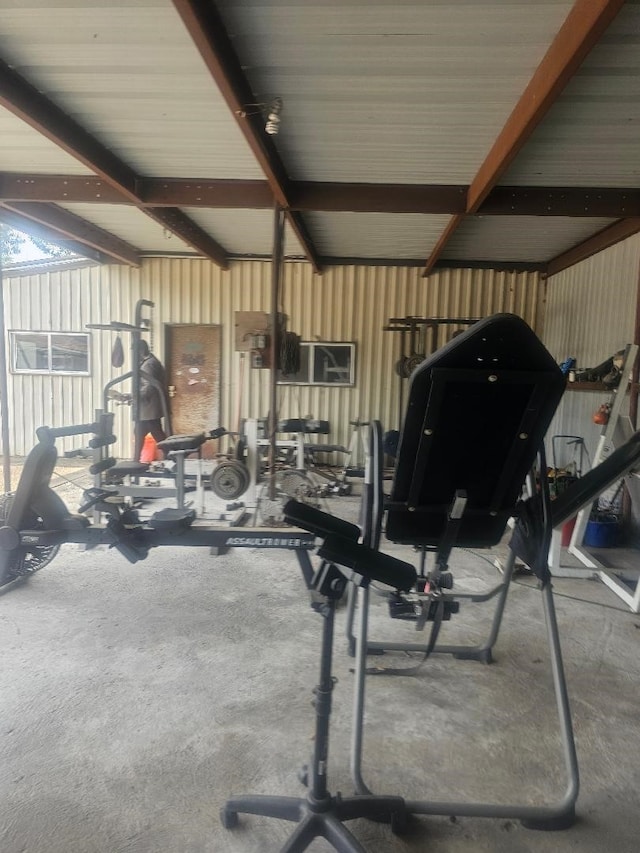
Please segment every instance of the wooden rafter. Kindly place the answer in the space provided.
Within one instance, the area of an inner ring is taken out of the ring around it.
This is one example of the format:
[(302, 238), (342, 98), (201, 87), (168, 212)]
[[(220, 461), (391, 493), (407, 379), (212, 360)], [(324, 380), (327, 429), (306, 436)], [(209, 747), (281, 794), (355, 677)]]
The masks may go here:
[[(470, 185), (467, 201), (467, 213), (476, 213), (485, 199), (557, 99), (567, 84), (624, 4), (624, 0), (577, 0), (565, 20)], [(447, 243), (441, 238), (425, 264), (424, 276), (430, 272)], [(450, 237), (462, 220), (462, 218), (450, 221), (444, 234)]]
[[(78, 160), (95, 173), (110, 187), (115, 189), (155, 219), (153, 211), (141, 205), (137, 190), (138, 175), (125, 163), (98, 141), (73, 119), (15, 71), (5, 62), (0, 59), (0, 104)], [(191, 244), (199, 251), (204, 252), (203, 246), (210, 246), (215, 250), (205, 255), (219, 265), (222, 257), (227, 264), (227, 253), (210, 236), (207, 241), (199, 239), (198, 244)], [(184, 227), (179, 236), (185, 240), (185, 233), (192, 233), (199, 237), (205, 233), (194, 222), (190, 227)], [(79, 225), (84, 221), (76, 217)], [(186, 225), (182, 214), (182, 226)]]
[(153, 219), (165, 228), (175, 234), (202, 254), (216, 263), (223, 269), (227, 271), (229, 258), (227, 252), (190, 218), (178, 208), (172, 207), (150, 207), (145, 210)]
[[(468, 187), (463, 185), (372, 184), (337, 182), (313, 182), (291, 181), (291, 210), (307, 211), (442, 214), (460, 214), (465, 212), (465, 200)], [(491, 191), (477, 212), (484, 216), (543, 216), (592, 217), (618, 219), (640, 215), (640, 188), (549, 187), (539, 186), (498, 186)], [(139, 200), (137, 207), (188, 207), (214, 209), (273, 209), (274, 200), (267, 180), (192, 179), (188, 178), (139, 178), (137, 186)], [(35, 201), (61, 203), (89, 203), (134, 204), (123, 194), (95, 176), (0, 173), (0, 201)]]
[(212, 0), (173, 0), (174, 5), (205, 63), (222, 96), (227, 104), (265, 176), (273, 194), (273, 199), (285, 210), (290, 225), (303, 247), (305, 254), (316, 272), (320, 271), (318, 256), (301, 216), (298, 212), (291, 209), (290, 181), (283, 163), (270, 136), (265, 132), (263, 114), (255, 109), (256, 100), (222, 20)]

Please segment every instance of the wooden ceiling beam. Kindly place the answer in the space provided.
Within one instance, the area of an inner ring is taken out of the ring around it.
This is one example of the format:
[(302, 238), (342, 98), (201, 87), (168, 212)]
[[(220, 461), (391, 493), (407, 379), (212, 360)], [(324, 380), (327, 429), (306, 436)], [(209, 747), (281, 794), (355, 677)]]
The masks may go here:
[(556, 35), (472, 182), (468, 193), (467, 213), (475, 213), (533, 133), (587, 56), (624, 5), (625, 0), (576, 0), (566, 19)]
[(156, 206), (175, 206), (235, 209), (266, 209), (273, 210), (274, 198), (267, 180), (235, 180), (221, 179), (207, 180), (171, 178), (153, 178), (140, 180), (140, 195), (145, 204)]
[(173, 0), (174, 5), (220, 92), (235, 118), (238, 125), (269, 183), (275, 200), (285, 209), (289, 207), (289, 178), (271, 137), (264, 130), (265, 119), (263, 111), (258, 108), (256, 97), (249, 84), (221, 17), (211, 0)]
[[(625, 0), (576, 0), (568, 15), (548, 49), (471, 183), (467, 199), (467, 213), (471, 214), (479, 212), (480, 207), (557, 99), (588, 54), (624, 5)], [(440, 238), (425, 266), (424, 276), (433, 268), (447, 241)], [(445, 233), (449, 238), (463, 219), (450, 220)]]
[(451, 236), (457, 229), (464, 218), (463, 213), (452, 217), (438, 240), (427, 261), (422, 276), (426, 277), (432, 272), (436, 265), (444, 248)]
[(227, 251), (189, 217), (178, 208), (172, 207), (149, 207), (144, 209), (149, 216), (165, 228), (179, 237), (206, 257), (213, 261), (224, 270), (229, 270), (229, 256)]
[(610, 218), (615, 219), (640, 215), (640, 189), (558, 187), (496, 186), (491, 191), (478, 210), (478, 216), (549, 216), (578, 218), (585, 217)]
[(4, 172), (0, 174), (0, 200), (33, 202), (131, 204), (135, 203), (125, 194), (97, 176), (61, 175)]
[[(291, 210), (302, 211), (438, 214), (464, 214), (467, 187), (463, 185), (365, 184), (360, 183), (293, 181), (291, 185)], [(549, 187), (537, 186), (497, 186), (492, 190), (478, 212), (485, 216), (548, 216), (626, 218), (640, 215), (640, 188)], [(267, 180), (247, 180), (172, 178), (139, 178), (137, 207), (194, 207), (212, 209), (272, 209), (274, 202)], [(0, 201), (36, 201), (60, 203), (88, 203), (133, 204), (124, 195), (96, 176), (0, 173)]]
[(265, 131), (265, 110), (257, 109), (256, 99), (223, 22), (212, 0), (173, 0), (174, 5), (220, 92), (227, 104), (270, 186), (274, 199), (286, 212), (291, 226), (302, 244), (304, 252), (316, 271), (320, 271), (318, 255), (300, 215), (290, 210), (290, 179), (272, 139)]
[[(139, 176), (131, 168), (97, 140), (84, 128), (15, 71), (0, 58), (0, 104), (82, 163), (131, 202), (152, 215), (150, 211), (141, 206), (138, 191)], [(178, 235), (185, 239), (184, 233), (191, 231), (195, 236), (204, 233), (194, 222), (190, 228), (182, 221), (183, 231)], [(205, 256), (219, 264), (219, 251), (212, 255)], [(207, 241), (199, 240), (199, 245), (191, 244), (200, 252)], [(228, 259), (225, 252), (225, 264)]]
[(464, 212), (467, 186), (459, 185), (370, 184), (360, 183), (312, 182), (298, 181), (292, 183), (291, 194), (291, 207), (296, 210), (309, 211), (327, 211), (434, 214)]
[(129, 244), (110, 233), (92, 224), (72, 213), (53, 204), (34, 202), (4, 202), (3, 207), (22, 218), (26, 222), (30, 222), (43, 227), (55, 238), (51, 242), (58, 242), (60, 236), (94, 250), (116, 262), (129, 264), (133, 266), (141, 266), (141, 257), (137, 250)]
[(546, 276), (550, 277), (573, 265), (594, 255), (640, 232), (640, 216), (620, 220), (605, 228), (565, 252), (558, 255), (548, 262), (546, 269)]

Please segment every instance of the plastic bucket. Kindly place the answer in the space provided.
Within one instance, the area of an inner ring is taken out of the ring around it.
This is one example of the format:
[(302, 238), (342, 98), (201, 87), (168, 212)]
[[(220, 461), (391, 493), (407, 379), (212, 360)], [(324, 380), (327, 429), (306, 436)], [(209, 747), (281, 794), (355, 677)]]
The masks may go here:
[(594, 520), (588, 522), (586, 528), (583, 543), (588, 546), (604, 548), (616, 546), (618, 539), (619, 527), (617, 519), (613, 518), (612, 519)]

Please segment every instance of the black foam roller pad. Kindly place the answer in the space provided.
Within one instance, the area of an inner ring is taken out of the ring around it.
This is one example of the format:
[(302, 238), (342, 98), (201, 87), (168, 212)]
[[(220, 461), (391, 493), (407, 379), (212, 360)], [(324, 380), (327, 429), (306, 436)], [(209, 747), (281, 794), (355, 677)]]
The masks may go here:
[(415, 568), (410, 564), (357, 543), (338, 536), (330, 535), (325, 540), (318, 553), (323, 558), (351, 569), (356, 573), (367, 579), (378, 581), (399, 590), (410, 590), (416, 582), (417, 576)]
[(311, 532), (320, 537), (324, 537), (328, 535), (336, 535), (347, 540), (357, 541), (360, 536), (360, 528), (356, 525), (350, 523), (301, 502), (291, 499), (284, 505), (284, 515), (286, 521)]

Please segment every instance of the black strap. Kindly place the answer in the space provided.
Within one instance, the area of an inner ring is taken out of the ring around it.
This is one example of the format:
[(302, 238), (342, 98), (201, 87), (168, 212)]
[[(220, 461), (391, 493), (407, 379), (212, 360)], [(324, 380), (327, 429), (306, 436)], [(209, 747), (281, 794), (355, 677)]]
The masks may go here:
[(396, 675), (411, 676), (416, 675), (422, 666), (432, 653), (436, 645), (437, 640), (444, 617), (444, 598), (440, 596), (435, 612), (429, 639), (428, 643), (422, 658), (414, 666), (406, 667), (372, 667), (366, 669), (366, 675)]

